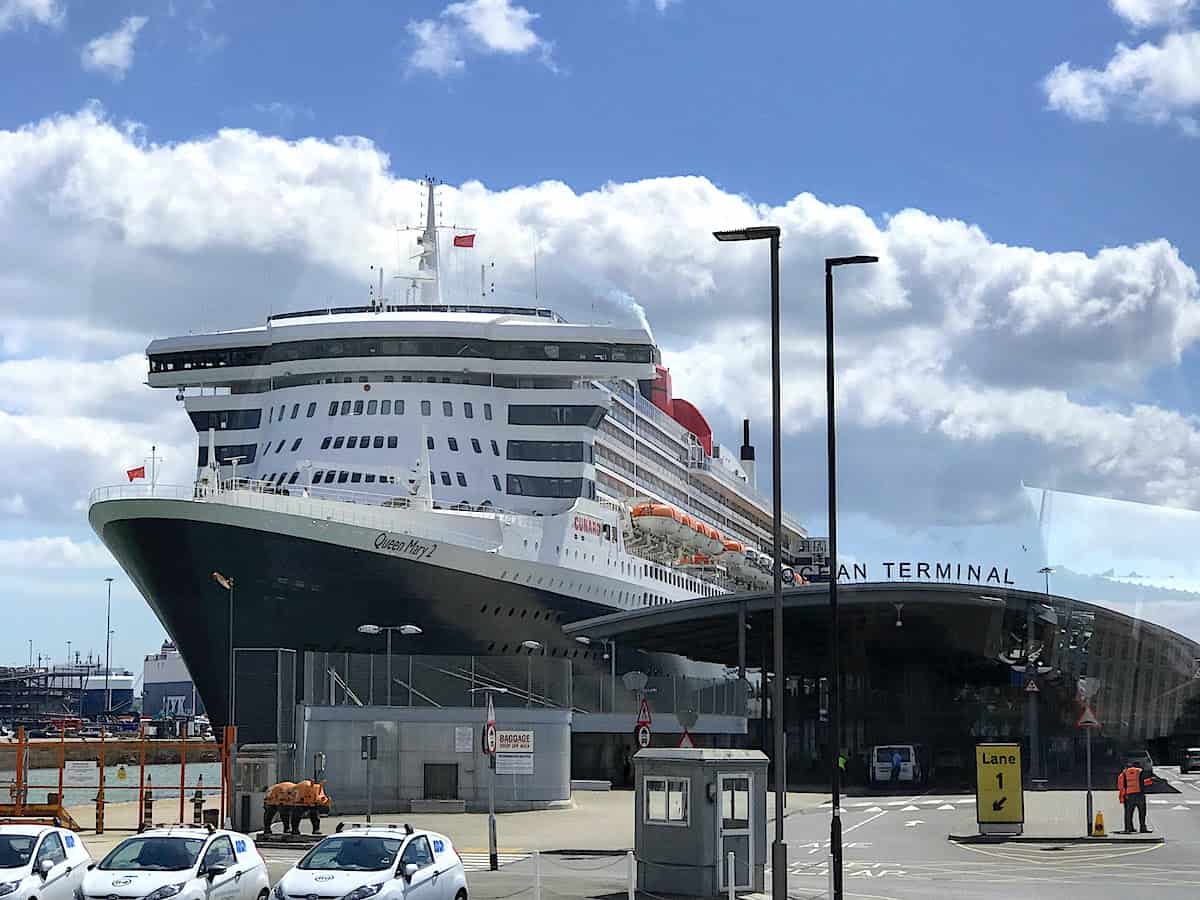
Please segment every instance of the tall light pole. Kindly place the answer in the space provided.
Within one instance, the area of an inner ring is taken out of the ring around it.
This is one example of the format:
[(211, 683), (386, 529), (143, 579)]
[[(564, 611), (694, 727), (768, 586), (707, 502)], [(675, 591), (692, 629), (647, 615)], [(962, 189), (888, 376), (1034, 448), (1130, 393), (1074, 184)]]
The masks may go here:
[(781, 431), (779, 254), (780, 228), (776, 226), (757, 226), (736, 230), (713, 232), (718, 241), (770, 240), (772, 422), (773, 524), (773, 661), (775, 680), (772, 701), (774, 720), (775, 832), (772, 848), (772, 893), (775, 900), (787, 900), (786, 846), (783, 831), (787, 774), (783, 712), (784, 706), (784, 685), (782, 573)]
[[(411, 624), (407, 624), (396, 626), (383, 626), (372, 624), (363, 624), (356, 627), (359, 633), (367, 635), (377, 635), (386, 631), (386, 706), (391, 707), (391, 697), (392, 679), (391, 670), (392, 648), (392, 633), (397, 632), (406, 636), (420, 635), (422, 631), (421, 627)], [(410, 672), (409, 687), (410, 707), (412, 694), (412, 681)]]
[[(610, 665), (610, 711), (615, 711), (615, 673), (616, 666), (615, 641), (604, 639), (598, 639), (605, 650), (604, 656), (609, 659)], [(592, 639), (585, 636), (577, 636), (574, 640), (586, 646), (592, 644)]]
[(526, 707), (529, 708), (532, 704), (532, 655), (534, 651), (543, 649), (544, 645), (536, 640), (525, 640), (520, 645), (528, 651), (527, 662), (527, 690)]
[[(1040, 777), (1040, 747), (1038, 714), (1039, 714), (1036, 680), (1037, 667), (1032, 658), (1035, 621), (1035, 611), (1033, 602), (1027, 605), (1025, 678), (1027, 715), (1030, 745), (1030, 779)], [(1037, 571), (1044, 576), (1046, 606), (1050, 606), (1049, 575), (1054, 572), (1054, 567), (1044, 566)], [(1036, 689), (1030, 690), (1031, 685)]]
[(105, 720), (111, 714), (111, 697), (110, 682), (111, 660), (110, 656), (111, 640), (111, 596), (113, 577), (108, 577), (104, 579), (107, 585), (106, 630), (105, 680)]
[(877, 263), (877, 256), (857, 256), (825, 258), (825, 289), (828, 511), (830, 575), (829, 590), (830, 605), (829, 650), (831, 654), (829, 760), (831, 774), (832, 814), (830, 829), (831, 866), (834, 900), (843, 898), (843, 855), (840, 813), (840, 769), (839, 765), (841, 729), (839, 620), (838, 591), (836, 461), (834, 321), (834, 300), (833, 269), (840, 266)]
[(235, 674), (234, 651), (234, 579), (214, 570), (210, 575), (216, 583), (227, 591), (228, 597), (228, 651), (229, 679), (227, 725), (232, 728), (236, 724), (234, 719), (235, 705), (235, 693), (234, 680)]

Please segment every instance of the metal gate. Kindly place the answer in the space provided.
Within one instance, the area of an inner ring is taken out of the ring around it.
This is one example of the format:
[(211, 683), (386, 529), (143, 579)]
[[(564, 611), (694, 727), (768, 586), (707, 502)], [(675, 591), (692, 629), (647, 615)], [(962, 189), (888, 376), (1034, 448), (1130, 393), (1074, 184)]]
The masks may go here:
[(458, 764), (424, 763), (424, 800), (459, 800), (458, 785)]
[(728, 855), (731, 851), (734, 855), (734, 889), (751, 889), (752, 834), (752, 810), (751, 779), (749, 774), (718, 774), (719, 816), (717, 845), (720, 856), (718, 865), (720, 890), (725, 891), (729, 886)]

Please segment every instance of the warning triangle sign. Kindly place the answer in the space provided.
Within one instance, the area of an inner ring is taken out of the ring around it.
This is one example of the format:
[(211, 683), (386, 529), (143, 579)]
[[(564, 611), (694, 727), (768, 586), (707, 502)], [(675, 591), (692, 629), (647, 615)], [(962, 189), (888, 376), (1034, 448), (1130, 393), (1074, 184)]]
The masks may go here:
[(688, 731), (684, 729), (678, 745), (679, 748), (694, 748), (694, 744)]
[(1040, 692), (1040, 689), (1035, 681), (1031, 680), (1026, 683), (1024, 690), (1029, 693), (1036, 693)]
[(1077, 721), (1077, 727), (1088, 728), (1100, 727), (1101, 724), (1095, 715), (1090, 704), (1087, 704)]
[(651, 716), (647, 700), (643, 697), (640, 703), (637, 722), (638, 725), (649, 725), (652, 723)]

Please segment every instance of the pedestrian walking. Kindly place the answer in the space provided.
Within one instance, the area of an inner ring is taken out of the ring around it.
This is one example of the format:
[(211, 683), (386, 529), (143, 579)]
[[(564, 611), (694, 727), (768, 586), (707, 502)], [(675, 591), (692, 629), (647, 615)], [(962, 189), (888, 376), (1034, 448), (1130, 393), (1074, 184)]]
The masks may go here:
[(893, 787), (898, 785), (900, 778), (902, 762), (902, 758), (898, 749), (893, 749), (891, 759), (890, 783)]
[(1134, 833), (1133, 823), (1135, 810), (1138, 816), (1140, 833), (1151, 833), (1146, 823), (1146, 801), (1144, 788), (1149, 784), (1149, 779), (1144, 777), (1143, 771), (1136, 760), (1130, 759), (1126, 768), (1119, 773), (1117, 781), (1119, 799), (1124, 808), (1124, 833)]

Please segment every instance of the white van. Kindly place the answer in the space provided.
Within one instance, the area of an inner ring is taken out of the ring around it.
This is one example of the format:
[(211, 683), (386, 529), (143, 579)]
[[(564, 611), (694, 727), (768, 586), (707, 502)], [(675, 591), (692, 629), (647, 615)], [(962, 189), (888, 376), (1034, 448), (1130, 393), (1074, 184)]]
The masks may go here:
[(898, 781), (903, 783), (916, 784), (923, 780), (923, 776), (916, 746), (907, 744), (875, 745), (871, 750), (870, 777), (872, 785), (881, 787), (892, 783), (893, 757), (898, 754), (900, 758)]

